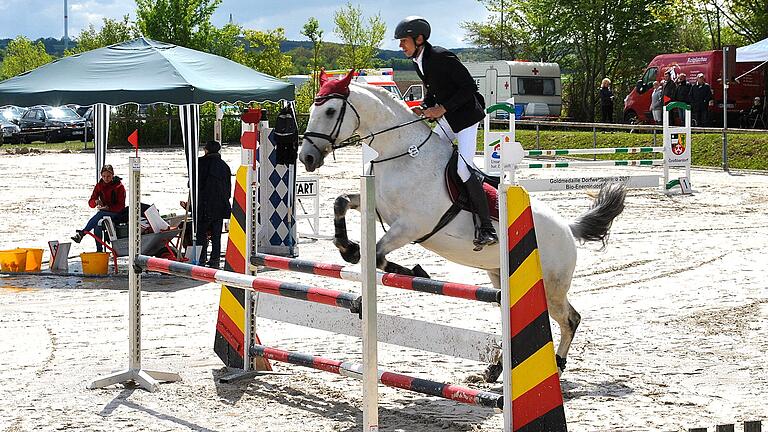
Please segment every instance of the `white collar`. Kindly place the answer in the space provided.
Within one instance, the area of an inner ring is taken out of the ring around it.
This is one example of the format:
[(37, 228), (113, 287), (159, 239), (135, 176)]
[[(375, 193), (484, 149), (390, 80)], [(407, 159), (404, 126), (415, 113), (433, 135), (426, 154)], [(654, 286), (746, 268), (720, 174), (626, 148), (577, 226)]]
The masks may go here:
[(422, 74), (424, 73), (422, 63), (423, 56), (425, 48), (425, 47), (426, 46), (422, 45), (419, 55), (415, 58), (413, 60), (417, 65), (419, 69), (419, 70)]

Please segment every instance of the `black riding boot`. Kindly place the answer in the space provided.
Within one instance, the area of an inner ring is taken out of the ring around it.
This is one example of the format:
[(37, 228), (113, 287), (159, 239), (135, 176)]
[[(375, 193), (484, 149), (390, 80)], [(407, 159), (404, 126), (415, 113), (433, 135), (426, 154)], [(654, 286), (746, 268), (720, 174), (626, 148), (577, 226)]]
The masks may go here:
[(483, 246), (495, 244), (499, 241), (495, 230), (492, 224), (486, 196), (479, 176), (473, 173), (465, 184), (476, 215), (475, 222), (475, 240), (474, 238), (475, 251), (482, 250)]

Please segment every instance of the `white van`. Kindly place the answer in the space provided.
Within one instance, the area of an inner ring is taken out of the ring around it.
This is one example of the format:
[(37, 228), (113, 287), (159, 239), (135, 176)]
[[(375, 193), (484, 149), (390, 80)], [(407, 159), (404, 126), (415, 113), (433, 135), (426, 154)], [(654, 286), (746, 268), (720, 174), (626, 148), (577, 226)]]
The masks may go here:
[(557, 63), (552, 63), (496, 60), (498, 61), (472, 62), (464, 63), (477, 84), (480, 93), (485, 99), (486, 106), (490, 106), (514, 97), (516, 106), (521, 107), (523, 116), (552, 116), (557, 117), (561, 116), (562, 100), (562, 92), (560, 68)]

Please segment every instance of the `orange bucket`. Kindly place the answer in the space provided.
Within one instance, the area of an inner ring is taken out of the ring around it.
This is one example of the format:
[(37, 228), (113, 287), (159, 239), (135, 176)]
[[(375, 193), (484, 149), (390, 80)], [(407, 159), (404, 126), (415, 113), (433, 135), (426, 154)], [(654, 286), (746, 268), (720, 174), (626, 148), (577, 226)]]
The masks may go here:
[(87, 275), (105, 275), (108, 273), (108, 269), (110, 253), (104, 252), (87, 252), (80, 254), (82, 265), (83, 273)]
[(26, 259), (25, 272), (39, 272), (41, 269), (43, 253), (43, 249), (33, 248), (26, 248), (27, 254)]
[(16, 249), (12, 250), (0, 251), (0, 269), (4, 272), (24, 272), (26, 268), (27, 249)]

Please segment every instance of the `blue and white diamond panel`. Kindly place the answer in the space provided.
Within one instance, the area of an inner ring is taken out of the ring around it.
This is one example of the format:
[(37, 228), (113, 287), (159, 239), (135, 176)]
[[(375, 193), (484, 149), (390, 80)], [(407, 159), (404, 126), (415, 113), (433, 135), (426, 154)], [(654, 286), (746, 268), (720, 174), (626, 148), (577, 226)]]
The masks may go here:
[(258, 243), (258, 250), (262, 253), (294, 257), (298, 256), (298, 246), (296, 228), (296, 221), (294, 216), (295, 194), (295, 165), (279, 165), (275, 162), (277, 157), (275, 144), (269, 139), (272, 128), (262, 128), (260, 131), (258, 156), (260, 165), (259, 179), (260, 183), (259, 194), (260, 210), (260, 229)]

